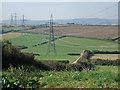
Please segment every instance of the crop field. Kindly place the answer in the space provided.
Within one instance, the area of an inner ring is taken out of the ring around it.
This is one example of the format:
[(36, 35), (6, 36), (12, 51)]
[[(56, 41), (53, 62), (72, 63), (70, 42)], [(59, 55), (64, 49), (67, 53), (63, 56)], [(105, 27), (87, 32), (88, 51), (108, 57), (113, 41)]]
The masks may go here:
[(90, 58), (93, 59), (97, 59), (110, 60), (114, 60), (119, 59), (118, 56), (120, 54), (95, 54), (95, 55)]
[[(71, 25), (73, 26), (61, 27), (54, 27), (54, 31), (55, 35), (65, 35), (76, 36), (85, 37), (100, 38), (104, 39), (104, 38), (108, 39), (106, 38), (111, 38), (118, 37), (118, 27), (116, 26), (85, 26), (75, 25)], [(31, 32), (44, 33), (48, 34), (49, 32), (49, 28), (41, 28), (39, 29), (29, 30), (26, 32)]]

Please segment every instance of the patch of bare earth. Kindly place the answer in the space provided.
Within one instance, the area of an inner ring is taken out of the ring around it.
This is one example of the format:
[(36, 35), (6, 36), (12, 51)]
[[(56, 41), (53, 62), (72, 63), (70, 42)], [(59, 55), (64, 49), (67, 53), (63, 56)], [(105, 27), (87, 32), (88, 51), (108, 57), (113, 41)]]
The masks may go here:
[[(54, 27), (54, 31), (55, 35), (68, 35), (75, 36), (88, 37), (103, 38), (101, 39), (106, 38), (110, 37), (111, 38), (118, 37), (118, 27), (116, 26), (74, 26), (70, 27)], [(38, 29), (28, 30), (28, 32), (45, 33), (49, 34), (49, 30), (51, 29), (48, 28), (42, 28)]]

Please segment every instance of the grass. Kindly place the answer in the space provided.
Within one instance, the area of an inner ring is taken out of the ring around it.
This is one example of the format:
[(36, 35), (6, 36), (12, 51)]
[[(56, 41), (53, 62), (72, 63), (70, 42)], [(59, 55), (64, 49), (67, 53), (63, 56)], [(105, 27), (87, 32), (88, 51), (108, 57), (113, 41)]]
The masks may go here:
[[(81, 72), (76, 71), (64, 72), (45, 71), (34, 71), (28, 72), (21, 69), (17, 69), (17, 70), (12, 68), (7, 71), (3, 71), (3, 77), (4, 83), (3, 81), (3, 86), (8, 86), (8, 87), (12, 86), (16, 87), (37, 88), (41, 88), (39, 87), (46, 88), (118, 88), (118, 67), (116, 66), (98, 66), (94, 69), (96, 70), (89, 70), (91, 71), (85, 70)], [(6, 85), (7, 84), (9, 85)]]
[(90, 58), (93, 59), (99, 59), (110, 60), (114, 60), (118, 59), (118, 55), (120, 54), (95, 54), (95, 55)]
[(54, 55), (54, 53), (49, 53), (51, 54), (47, 56), (48, 44), (42, 45), (43, 46), (32, 47), (21, 51), (26, 52), (28, 52), (40, 54), (40, 56), (36, 56), (37, 59), (42, 60), (70, 60), (68, 61), (72, 62), (78, 58), (80, 56), (70, 56), (66, 54), (71, 53), (78, 53), (78, 54), (82, 52), (82, 51), (86, 49), (87, 50), (103, 50), (110, 51), (114, 50), (112, 51), (118, 50), (117, 43), (113, 42), (106, 41), (102, 40), (89, 39), (83, 38), (67, 37), (63, 38), (59, 40), (56, 40), (55, 43), (56, 43), (56, 47), (57, 55)]
[[(40, 56), (35, 56), (36, 59), (43, 60), (69, 60), (70, 62), (71, 63), (76, 60), (79, 56), (72, 56), (66, 55), (69, 53), (78, 53), (78, 54), (82, 52), (84, 50), (98, 50), (113, 51), (118, 50), (118, 44), (115, 42), (103, 40), (89, 38), (67, 37), (56, 40), (55, 41), (57, 54), (56, 55), (53, 53), (52, 52), (48, 55), (47, 56), (48, 47), (48, 43), (43, 45), (39, 45), (38, 44), (42, 43), (49, 40), (49, 35), (37, 34), (26, 34), (28, 35), (18, 36), (20, 37), (11, 38), (10, 41), (11, 41), (13, 45), (23, 46), (23, 45), (28, 47), (30, 48), (22, 50), (22, 52), (28, 52), (36, 54), (40, 54)], [(32, 47), (33, 45), (37, 45), (39, 46), (35, 46), (37, 47)], [(56, 36), (54, 37), (58, 37), (60, 36)]]
[[(17, 37), (9, 40), (11, 41), (13, 45), (23, 46), (24, 44), (24, 46), (33, 47), (31, 46), (36, 45), (46, 41), (48, 41), (48, 35), (36, 34), (26, 34), (28, 35), (24, 35), (20, 37)], [(55, 36), (58, 37), (60, 36)]]

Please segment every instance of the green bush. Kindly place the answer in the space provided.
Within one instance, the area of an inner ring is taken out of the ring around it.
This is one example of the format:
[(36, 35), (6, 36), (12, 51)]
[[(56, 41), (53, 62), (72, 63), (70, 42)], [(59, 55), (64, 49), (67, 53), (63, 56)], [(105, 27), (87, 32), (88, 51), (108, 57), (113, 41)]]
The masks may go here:
[(34, 65), (34, 66), (39, 68), (40, 69), (44, 70), (48, 70), (47, 66), (46, 66), (42, 63), (37, 61), (37, 60), (34, 59), (34, 55), (31, 53), (23, 53), (18, 49), (13, 46), (12, 46), (11, 42), (7, 41), (9, 40), (4, 40), (2, 43), (2, 66), (3, 68), (7, 68), (11, 65), (17, 67), (19, 65), (30, 65), (28, 66), (33, 65)]
[(89, 62), (87, 61), (89, 60), (85, 60), (81, 61), (77, 62), (79, 63), (73, 64), (67, 64), (55, 61), (40, 61), (47, 66), (48, 66), (49, 70), (56, 71), (81, 71), (85, 69), (90, 70), (95, 67), (93, 66), (95, 65), (93, 65)]

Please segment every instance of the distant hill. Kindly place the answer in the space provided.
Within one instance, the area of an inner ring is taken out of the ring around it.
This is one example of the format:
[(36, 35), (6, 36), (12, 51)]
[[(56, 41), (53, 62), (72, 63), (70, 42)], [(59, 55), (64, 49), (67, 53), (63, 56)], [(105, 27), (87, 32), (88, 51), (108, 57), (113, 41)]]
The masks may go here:
[[(94, 25), (117, 25), (118, 24), (118, 20), (116, 19), (107, 19), (93, 18), (77, 18), (75, 19), (66, 19), (54, 20), (54, 23), (57, 24), (65, 24), (70, 23), (81, 24)], [(25, 24), (49, 24), (49, 20), (27, 20), (26, 19)], [(3, 20), (3, 22), (1, 23), (6, 24), (10, 24), (10, 21), (8, 20)], [(18, 22), (17, 20), (17, 24), (21, 24), (23, 22), (19, 20)]]

